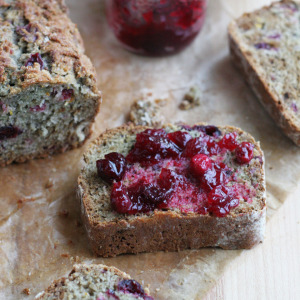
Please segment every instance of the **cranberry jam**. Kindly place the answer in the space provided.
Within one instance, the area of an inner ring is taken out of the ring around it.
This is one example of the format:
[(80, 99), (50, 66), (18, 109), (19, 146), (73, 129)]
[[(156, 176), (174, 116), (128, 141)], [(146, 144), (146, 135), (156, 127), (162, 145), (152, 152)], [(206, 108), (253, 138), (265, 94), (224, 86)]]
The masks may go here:
[(96, 162), (98, 174), (103, 180), (112, 185), (111, 202), (113, 209), (119, 213), (126, 214), (147, 213), (156, 209), (166, 210), (171, 209), (177, 209), (184, 213), (212, 214), (219, 217), (224, 217), (242, 201), (251, 201), (251, 196), (255, 196), (255, 187), (238, 180), (238, 174), (243, 166), (247, 166), (253, 158), (254, 145), (249, 142), (239, 142), (239, 136), (237, 132), (229, 132), (224, 135), (218, 127), (198, 125), (193, 127), (185, 126), (180, 127), (178, 131), (168, 132), (164, 129), (149, 129), (137, 134), (135, 144), (126, 157), (119, 153), (114, 152), (107, 154), (104, 158)]
[(139, 54), (154, 56), (173, 54), (180, 51), (192, 42), (202, 27), (204, 19), (206, 4), (206, 0), (182, 0), (178, 1), (168, 0), (106, 0), (106, 12), (109, 23), (119, 41), (129, 50)]

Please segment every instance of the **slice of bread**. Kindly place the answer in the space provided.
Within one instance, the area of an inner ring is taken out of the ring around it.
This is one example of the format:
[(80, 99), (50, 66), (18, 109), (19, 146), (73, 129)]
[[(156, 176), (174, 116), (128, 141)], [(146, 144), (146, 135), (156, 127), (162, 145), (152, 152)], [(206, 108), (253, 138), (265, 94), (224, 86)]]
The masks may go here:
[(115, 268), (99, 264), (100, 265), (93, 264), (89, 265), (83, 264), (78, 264), (73, 266), (72, 270), (68, 276), (54, 281), (45, 291), (38, 294), (35, 298), (36, 300), (73, 299), (107, 300), (111, 299), (128, 300), (154, 300), (149, 294), (149, 290), (146, 288), (142, 288), (140, 284), (134, 280), (127, 274)]
[[(174, 251), (184, 249), (198, 249), (202, 247), (210, 247), (214, 246), (229, 249), (250, 248), (263, 240), (266, 217), (266, 205), (264, 167), (264, 157), (259, 145), (251, 136), (238, 128), (227, 126), (218, 128), (220, 140), (227, 133), (236, 132), (238, 142), (248, 141), (254, 145), (253, 158), (248, 164), (239, 165), (236, 161), (228, 159), (227, 163), (237, 172), (237, 181), (253, 190), (249, 195), (249, 201), (243, 200), (225, 217), (215, 217), (210, 214), (184, 213), (177, 209), (160, 210), (156, 209), (151, 212), (131, 215), (118, 213), (112, 209), (110, 198), (112, 186), (97, 176), (96, 161), (111, 152), (118, 152), (126, 156), (136, 142), (136, 134), (150, 127), (138, 126), (128, 124), (105, 132), (90, 145), (84, 156), (84, 166), (78, 179), (82, 218), (94, 253), (106, 257), (126, 253), (151, 252), (162, 250), (167, 251)], [(169, 125), (163, 127), (167, 132), (182, 131), (187, 131), (194, 137), (200, 136), (199, 131), (185, 125)], [(203, 124), (197, 124), (194, 128), (203, 126)]]
[(292, 1), (273, 2), (270, 6), (262, 8), (251, 13), (246, 13), (229, 25), (229, 42), (231, 55), (236, 66), (240, 69), (248, 83), (262, 104), (275, 121), (284, 132), (296, 145), (300, 146), (300, 97), (299, 74), (300, 38), (300, 3)]

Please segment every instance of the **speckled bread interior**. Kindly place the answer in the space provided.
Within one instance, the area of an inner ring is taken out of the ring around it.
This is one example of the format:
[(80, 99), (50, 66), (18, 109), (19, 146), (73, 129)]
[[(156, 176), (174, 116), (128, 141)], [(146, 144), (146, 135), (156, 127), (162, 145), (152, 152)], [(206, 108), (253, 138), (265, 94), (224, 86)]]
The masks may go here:
[[(6, 0), (0, 2), (0, 128), (0, 166), (14, 161), (21, 162), (31, 158), (42, 157), (76, 147), (82, 144), (90, 134), (90, 128), (95, 116), (98, 111), (101, 97), (97, 89), (95, 72), (90, 60), (85, 56), (83, 44), (76, 25), (72, 23), (66, 13), (66, 7), (63, 1), (55, 0)], [(8, 128), (13, 128), (19, 133), (12, 137), (6, 139), (5, 132)]]
[[(132, 279), (129, 275), (115, 268), (99, 264), (100, 265), (93, 264), (89, 265), (85, 264), (76, 264), (68, 276), (54, 281), (44, 292), (42, 292), (35, 297), (36, 300), (73, 299), (86, 299), (90, 300), (103, 299), (112, 299), (105, 293), (109, 290), (113, 291), (115, 295), (114, 299), (127, 300), (141, 300), (145, 298), (120, 292), (116, 288), (120, 280)], [(145, 293), (149, 295), (149, 290), (145, 287)]]
[[(228, 132), (237, 131), (239, 141), (248, 141), (254, 144), (254, 157), (248, 165), (231, 165), (234, 170), (238, 168), (240, 180), (256, 186), (256, 194), (251, 203), (242, 201), (239, 206), (232, 210), (228, 216), (221, 218), (214, 217), (210, 215), (201, 215), (194, 213), (184, 214), (175, 209), (166, 211), (156, 210), (148, 214), (122, 215), (112, 210), (110, 202), (111, 185), (107, 184), (97, 176), (96, 160), (104, 157), (107, 153), (116, 151), (126, 155), (135, 144), (135, 135), (148, 127), (136, 126), (130, 124), (105, 132), (91, 144), (84, 156), (85, 163), (78, 180), (82, 216), (92, 249), (97, 254), (103, 256), (113, 256), (123, 253), (151, 252), (160, 250), (171, 251), (190, 248), (197, 249), (203, 247), (217, 246), (226, 249), (249, 248), (263, 240), (266, 209), (264, 166), (263, 154), (258, 143), (248, 134), (237, 128), (231, 127), (219, 127), (223, 135)], [(178, 125), (165, 125), (164, 128), (169, 132), (183, 129)], [(199, 132), (191, 131), (192, 136), (197, 136)]]
[(296, 145), (300, 146), (300, 100), (299, 77), (300, 39), (300, 3), (292, 1), (283, 1), (279, 2), (275, 2), (271, 5), (250, 13), (246, 13), (229, 25), (229, 38), (230, 50), (233, 62), (240, 69), (248, 83), (264, 107), (272, 117), (276, 123), (283, 131)]

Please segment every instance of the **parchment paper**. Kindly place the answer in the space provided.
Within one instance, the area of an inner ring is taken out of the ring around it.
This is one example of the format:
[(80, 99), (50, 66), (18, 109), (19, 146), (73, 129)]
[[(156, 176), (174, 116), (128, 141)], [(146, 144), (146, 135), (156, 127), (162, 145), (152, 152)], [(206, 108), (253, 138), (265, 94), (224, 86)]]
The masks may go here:
[[(208, 11), (205, 27), (193, 45), (181, 54), (172, 57), (155, 59), (133, 55), (123, 50), (108, 29), (104, 16), (103, 2), (99, 0), (69, 0), (68, 3), (72, 20), (77, 23), (85, 41), (87, 53), (93, 61), (98, 73), (99, 87), (103, 92), (104, 103), (95, 125), (93, 138), (106, 129), (122, 124), (126, 119), (131, 103), (148, 89), (159, 98), (169, 98), (166, 120), (171, 121), (184, 121), (191, 124), (202, 121), (214, 124), (228, 124), (238, 126), (249, 132), (260, 141), (265, 152), (268, 195), (268, 218), (277, 210), (300, 181), (300, 150), (283, 135), (262, 108), (231, 63), (228, 54), (226, 27), (231, 18), (239, 16), (243, 12), (267, 3), (270, 1), (255, 1), (213, 0), (209, 2)], [(175, 253), (160, 253), (132, 255), (124, 255), (114, 258), (97, 258), (91, 253), (80, 218), (78, 200), (76, 196), (76, 181), (81, 165), (80, 159), (85, 147), (47, 159), (33, 161), (0, 169), (0, 198), (1, 202), (0, 217), (0, 299), (29, 299), (49, 285), (52, 280), (67, 274), (74, 262), (92, 262), (113, 265), (127, 272), (137, 280), (151, 285), (152, 295), (158, 299), (199, 299), (213, 286), (231, 260), (240, 255), (244, 251), (227, 251), (215, 249), (192, 250)], [(183, 95), (193, 85), (199, 85), (203, 92), (200, 106), (190, 111), (179, 111), (178, 107)], [(30, 297), (21, 293), (24, 288), (28, 288), (32, 291)]]

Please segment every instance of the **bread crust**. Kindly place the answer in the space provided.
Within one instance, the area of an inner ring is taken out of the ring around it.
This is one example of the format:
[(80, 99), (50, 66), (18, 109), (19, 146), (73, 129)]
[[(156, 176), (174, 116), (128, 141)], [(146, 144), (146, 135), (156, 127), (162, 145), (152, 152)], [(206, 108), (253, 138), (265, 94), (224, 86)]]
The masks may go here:
[[(124, 253), (154, 252), (157, 251), (176, 251), (186, 249), (198, 249), (204, 247), (220, 247), (224, 249), (239, 249), (243, 248), (248, 249), (252, 247), (263, 240), (266, 217), (266, 205), (265, 188), (264, 169), (263, 164), (260, 166), (262, 175), (260, 185), (262, 196), (259, 200), (259, 209), (239, 212), (239, 210), (233, 210), (225, 217), (220, 218), (207, 215), (201, 215), (194, 213), (185, 214), (180, 212), (168, 210), (169, 211), (156, 210), (146, 215), (137, 215), (134, 217), (128, 217), (121, 215), (112, 221), (100, 221), (92, 216), (91, 212), (94, 206), (89, 190), (89, 182), (86, 181), (83, 175), (84, 169), (82, 171), (78, 179), (78, 188), (81, 204), (81, 213), (83, 222), (87, 232), (91, 247), (94, 253), (100, 256), (106, 257), (115, 256)], [(89, 163), (89, 156), (90, 152), (93, 147), (101, 147), (106, 141), (117, 133), (128, 134), (137, 133), (149, 127), (141, 126), (134, 126), (130, 124), (118, 128), (107, 131), (91, 144), (84, 156), (85, 163)], [(232, 127), (226, 127), (226, 128), (240, 132), (240, 129)], [(251, 138), (256, 147), (260, 146)], [(259, 147), (260, 154), (263, 154)]]
[[(7, 3), (4, 1), (0, 3), (0, 9), (5, 11), (9, 10), (14, 11), (15, 23), (21, 25), (16, 28), (13, 22), (8, 19), (3, 18), (0, 23), (0, 32), (2, 36), (0, 47), (0, 69), (1, 97), (10, 96), (16, 94), (32, 85), (44, 83), (49, 84), (78, 84), (79, 80), (89, 87), (95, 95), (99, 95), (96, 85), (96, 75), (95, 70), (90, 60), (84, 53), (84, 48), (82, 39), (77, 27), (69, 18), (66, 13), (67, 9), (63, 0), (14, 0)], [(37, 52), (46, 56), (51, 60), (51, 67), (46, 66), (43, 70), (40, 67), (24, 66), (30, 55)], [(21, 49), (19, 45), (14, 43), (14, 39), (27, 45), (28, 51), (17, 54)], [(30, 30), (25, 26), (30, 25)]]
[[(232, 21), (229, 25), (228, 30), (230, 53), (234, 65), (240, 70), (249, 86), (250, 86), (260, 102), (276, 123), (283, 131), (296, 145), (300, 147), (300, 126), (293, 121), (293, 116), (283, 107), (282, 102), (268, 86), (268, 83), (264, 81), (257, 71), (257, 64), (251, 55), (240, 43), (236, 32), (237, 26), (236, 21)], [(284, 1), (282, 3), (292, 2), (290, 1)], [(262, 8), (263, 9), (267, 9), (267, 6)]]

